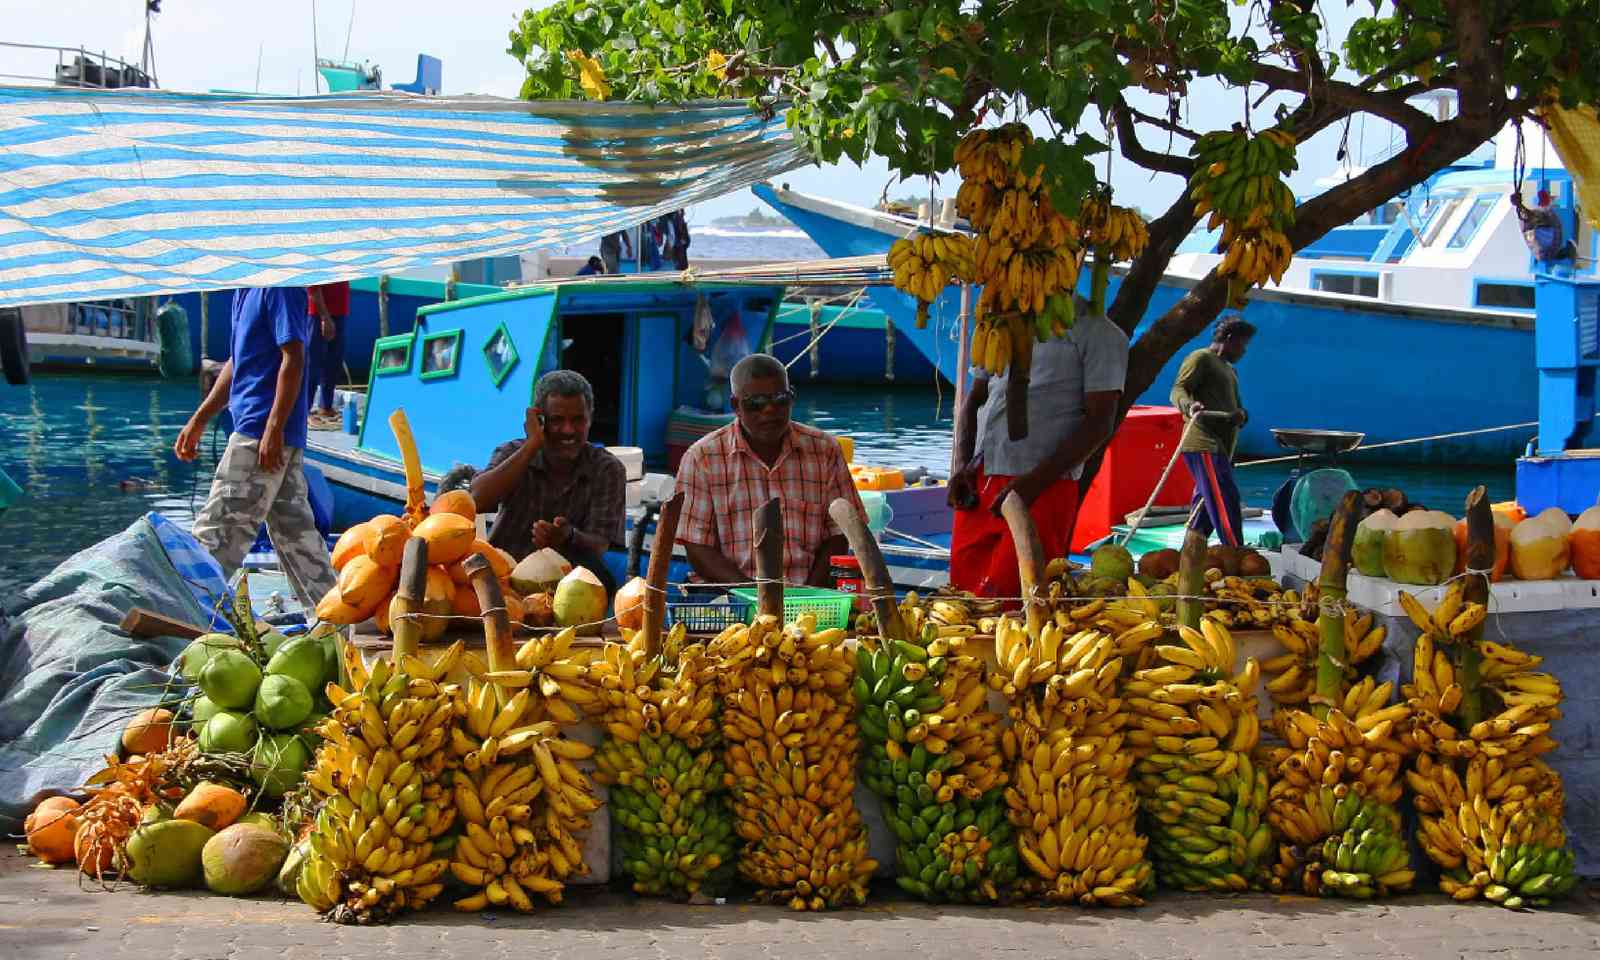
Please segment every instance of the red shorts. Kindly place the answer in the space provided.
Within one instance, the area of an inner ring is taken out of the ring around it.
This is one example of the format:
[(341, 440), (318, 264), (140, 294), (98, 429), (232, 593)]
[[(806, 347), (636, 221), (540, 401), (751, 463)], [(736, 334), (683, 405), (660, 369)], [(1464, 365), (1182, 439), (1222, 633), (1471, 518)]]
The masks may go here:
[[(975, 509), (954, 511), (952, 531), (950, 580), (953, 586), (986, 597), (1019, 597), (1021, 589), (1015, 546), (1006, 521), (991, 510), (1001, 492), (1013, 478), (1006, 476), (985, 477), (980, 469), (976, 481), (980, 503)], [(1043, 546), (1046, 560), (1066, 556), (1078, 506), (1078, 481), (1064, 476), (1045, 490), (1031, 506), (1030, 510)]]

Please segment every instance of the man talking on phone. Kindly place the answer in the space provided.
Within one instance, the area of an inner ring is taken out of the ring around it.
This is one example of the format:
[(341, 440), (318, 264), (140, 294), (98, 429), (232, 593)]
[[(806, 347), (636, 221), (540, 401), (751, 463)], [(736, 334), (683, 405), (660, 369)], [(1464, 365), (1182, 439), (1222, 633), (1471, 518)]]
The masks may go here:
[(498, 510), (488, 541), (520, 559), (542, 548), (553, 548), (571, 563), (589, 568), (614, 595), (617, 585), (604, 560), (609, 547), (624, 545), (626, 468), (613, 454), (588, 442), (594, 407), (592, 386), (581, 374), (568, 370), (554, 370), (541, 377), (535, 388), (534, 405), (525, 413), (525, 439), (501, 444), (491, 455), (488, 467), (472, 479), (470, 491), (480, 514)]

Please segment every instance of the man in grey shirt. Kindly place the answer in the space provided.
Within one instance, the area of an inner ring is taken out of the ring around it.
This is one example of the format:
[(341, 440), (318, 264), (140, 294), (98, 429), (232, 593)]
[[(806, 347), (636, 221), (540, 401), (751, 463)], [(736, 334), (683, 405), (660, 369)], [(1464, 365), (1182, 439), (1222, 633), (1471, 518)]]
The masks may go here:
[(955, 509), (951, 547), (951, 584), (984, 597), (1018, 597), (1021, 589), (1014, 544), (999, 508), (1013, 490), (1028, 504), (1048, 558), (1066, 556), (1078, 505), (1078, 485), (1083, 463), (1111, 436), (1127, 370), (1128, 337), (1104, 316), (1090, 313), (1086, 302), (1080, 299), (1077, 321), (1064, 337), (1035, 345), (1030, 372), (1027, 437), (1017, 443), (1008, 439), (1006, 387), (1011, 372), (991, 379), (979, 373), (958, 414), (956, 469), (950, 481), (950, 503)]

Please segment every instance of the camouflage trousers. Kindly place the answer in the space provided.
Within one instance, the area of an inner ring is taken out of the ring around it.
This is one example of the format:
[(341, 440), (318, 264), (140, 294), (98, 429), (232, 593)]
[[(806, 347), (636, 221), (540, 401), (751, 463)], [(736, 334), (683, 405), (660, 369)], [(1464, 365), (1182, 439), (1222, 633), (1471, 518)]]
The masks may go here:
[(255, 540), (264, 521), (280, 564), (308, 615), (336, 581), (325, 542), (316, 529), (303, 468), (304, 450), (285, 447), (283, 468), (271, 474), (260, 467), (258, 457), (259, 440), (233, 432), (219, 462), (207, 501), (193, 523), (193, 535), (221, 563), (225, 576), (232, 577)]

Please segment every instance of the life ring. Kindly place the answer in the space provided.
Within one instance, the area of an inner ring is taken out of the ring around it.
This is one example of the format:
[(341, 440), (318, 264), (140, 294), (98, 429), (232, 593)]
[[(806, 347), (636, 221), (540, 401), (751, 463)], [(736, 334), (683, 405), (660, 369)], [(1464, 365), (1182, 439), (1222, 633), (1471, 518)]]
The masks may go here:
[(13, 385), (26, 385), (30, 378), (30, 366), (25, 329), (19, 310), (0, 311), (0, 364), (7, 383)]

